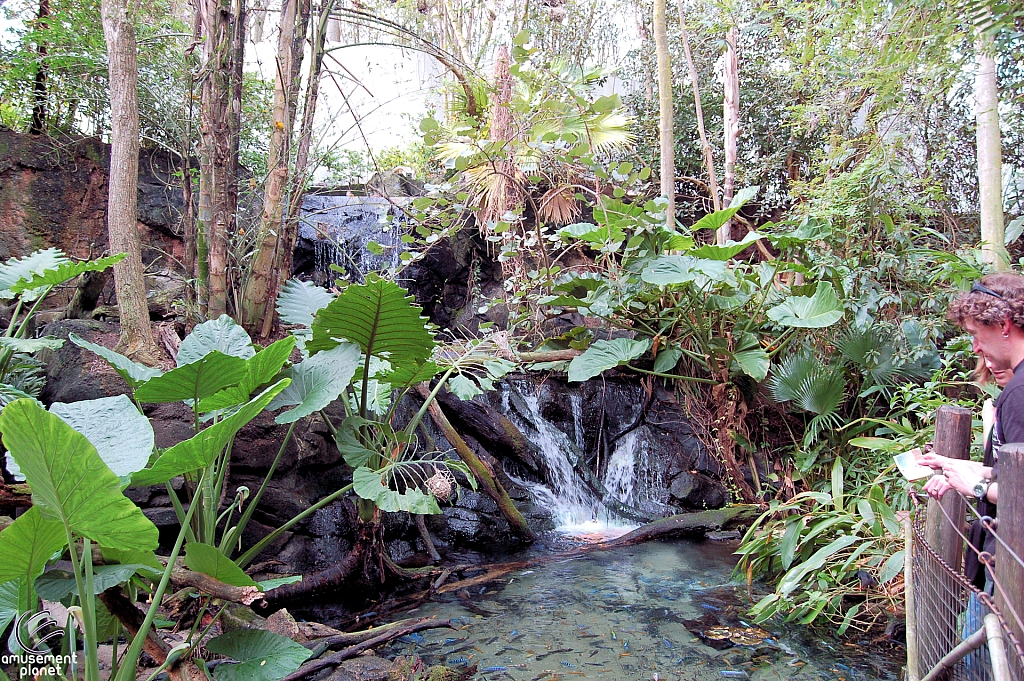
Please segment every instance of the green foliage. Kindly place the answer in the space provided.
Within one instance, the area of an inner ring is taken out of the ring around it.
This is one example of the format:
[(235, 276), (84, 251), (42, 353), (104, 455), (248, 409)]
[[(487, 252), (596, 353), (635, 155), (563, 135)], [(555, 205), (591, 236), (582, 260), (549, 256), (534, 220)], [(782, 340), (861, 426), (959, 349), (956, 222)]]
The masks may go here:
[(612, 340), (599, 340), (593, 343), (583, 354), (576, 357), (570, 362), (568, 371), (569, 381), (574, 382), (579, 382), (587, 380), (601, 374), (605, 370), (627, 363), (641, 356), (649, 349), (651, 344), (649, 339), (635, 340), (621, 338)]
[(70, 333), (69, 340), (73, 343), (96, 354), (106, 361), (133, 390), (144, 383), (155, 377), (162, 375), (161, 370), (137, 363), (118, 353), (105, 347), (86, 341), (76, 334)]
[(271, 410), (287, 407), (295, 407), (278, 415), (275, 420), (279, 423), (292, 423), (324, 408), (337, 399), (349, 386), (359, 363), (360, 353), (358, 345), (346, 342), (316, 354), (291, 368), (289, 376), (291, 380), (289, 386), (276, 396), (269, 406)]
[(69, 403), (54, 403), (49, 410), (78, 432), (85, 436), (96, 449), (99, 456), (111, 471), (123, 480), (145, 467), (154, 451), (155, 441), (154, 431), (149, 421), (124, 394), (115, 396)]
[(256, 582), (242, 571), (239, 567), (222, 553), (217, 547), (196, 542), (188, 543), (185, 558), (185, 564), (190, 570), (208, 575), (223, 583), (239, 587), (256, 586)]
[(311, 651), (288, 638), (271, 632), (257, 629), (229, 632), (208, 641), (205, 647), (210, 651), (233, 659), (237, 663), (219, 665), (214, 672), (215, 681), (276, 681), (296, 670), (311, 655)]
[(67, 537), (61, 523), (43, 518), (40, 508), (33, 507), (18, 518), (0, 533), (0, 583), (7, 584), (15, 580), (14, 590), (17, 595), (16, 608), (21, 613), (35, 606), (34, 583), (54, 554), (66, 546)]

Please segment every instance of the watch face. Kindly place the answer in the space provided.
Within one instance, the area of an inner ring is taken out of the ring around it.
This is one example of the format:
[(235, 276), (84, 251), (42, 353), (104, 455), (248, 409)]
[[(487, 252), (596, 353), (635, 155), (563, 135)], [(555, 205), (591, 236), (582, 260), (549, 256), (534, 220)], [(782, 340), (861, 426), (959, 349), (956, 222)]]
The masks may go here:
[(988, 485), (984, 482), (977, 482), (973, 489), (974, 496), (980, 499), (986, 496)]

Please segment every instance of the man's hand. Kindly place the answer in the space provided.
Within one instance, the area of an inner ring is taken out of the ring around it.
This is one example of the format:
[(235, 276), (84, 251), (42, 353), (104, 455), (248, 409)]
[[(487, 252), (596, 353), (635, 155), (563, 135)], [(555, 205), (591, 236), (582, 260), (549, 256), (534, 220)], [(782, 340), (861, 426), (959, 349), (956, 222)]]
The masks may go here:
[(952, 487), (945, 475), (938, 474), (931, 477), (925, 484), (923, 490), (930, 496), (936, 499), (941, 499), (944, 494)]

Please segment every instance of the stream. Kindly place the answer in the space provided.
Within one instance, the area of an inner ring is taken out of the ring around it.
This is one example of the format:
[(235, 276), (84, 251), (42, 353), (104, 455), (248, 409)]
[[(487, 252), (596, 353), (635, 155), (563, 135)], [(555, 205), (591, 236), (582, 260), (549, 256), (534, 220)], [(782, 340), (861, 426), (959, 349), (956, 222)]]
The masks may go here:
[(443, 595), (409, 614), (455, 619), (461, 630), (431, 630), (396, 639), (383, 653), (388, 657), (418, 654), (427, 664), (477, 665), (476, 679), (510, 679), (526, 681), (579, 678), (684, 680), (689, 681), (734, 679), (805, 681), (899, 678), (902, 649), (888, 651), (865, 641), (816, 638), (804, 627), (769, 624), (759, 628), (746, 617), (747, 604), (744, 585), (730, 582), (736, 541), (658, 542), (543, 563), (486, 586)]

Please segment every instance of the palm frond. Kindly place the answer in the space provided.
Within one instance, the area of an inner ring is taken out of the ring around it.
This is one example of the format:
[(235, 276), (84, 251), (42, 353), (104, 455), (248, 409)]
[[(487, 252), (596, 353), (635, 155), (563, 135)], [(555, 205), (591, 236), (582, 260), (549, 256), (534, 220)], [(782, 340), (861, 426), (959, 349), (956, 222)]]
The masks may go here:
[(821, 416), (827, 416), (835, 413), (844, 400), (846, 385), (841, 366), (825, 364), (808, 351), (790, 356), (774, 367), (773, 374), (769, 380), (768, 387), (774, 399), (779, 402), (791, 402), (802, 410)]

